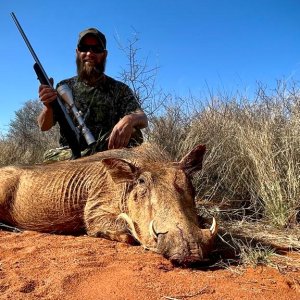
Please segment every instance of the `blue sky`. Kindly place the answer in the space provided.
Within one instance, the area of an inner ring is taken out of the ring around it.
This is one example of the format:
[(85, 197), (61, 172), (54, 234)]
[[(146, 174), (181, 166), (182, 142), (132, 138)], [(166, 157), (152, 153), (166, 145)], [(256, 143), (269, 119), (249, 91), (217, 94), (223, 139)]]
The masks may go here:
[(117, 78), (128, 61), (118, 47), (117, 39), (124, 44), (137, 32), (139, 37), (140, 58), (148, 58), (150, 65), (159, 67), (157, 83), (162, 89), (180, 96), (185, 96), (191, 92), (195, 96), (203, 94), (207, 88), (214, 90), (220, 89), (229, 92), (237, 90), (253, 90), (258, 81), (270, 87), (275, 86), (276, 80), (280, 79), (291, 80), (300, 80), (300, 0), (294, 0), (167, 0), (111, 0), (107, 1), (95, 0), (84, 1), (80, 0), (42, 0), (0, 0), (0, 50), (1, 64), (0, 79), (1, 87), (0, 132), (5, 131), (16, 110), (20, 109), (27, 100), (37, 99), (38, 82), (32, 67), (34, 62), (10, 15), (11, 11), (15, 13), (46, 71), (56, 81), (75, 75), (75, 50), (78, 34), (82, 30), (88, 27), (96, 27), (106, 34), (108, 42), (107, 46), (109, 53), (106, 71), (108, 75)]

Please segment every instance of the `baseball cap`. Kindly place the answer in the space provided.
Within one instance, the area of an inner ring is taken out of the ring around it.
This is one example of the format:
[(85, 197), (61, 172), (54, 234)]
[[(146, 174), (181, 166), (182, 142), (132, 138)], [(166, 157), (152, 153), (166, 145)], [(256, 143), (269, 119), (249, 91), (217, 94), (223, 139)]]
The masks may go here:
[(92, 35), (97, 38), (97, 39), (99, 43), (103, 48), (104, 49), (106, 49), (106, 39), (105, 35), (95, 28), (88, 28), (90, 29), (83, 30), (83, 31), (79, 33), (79, 37), (77, 47), (81, 42), (81, 41), (84, 37), (88, 35)]

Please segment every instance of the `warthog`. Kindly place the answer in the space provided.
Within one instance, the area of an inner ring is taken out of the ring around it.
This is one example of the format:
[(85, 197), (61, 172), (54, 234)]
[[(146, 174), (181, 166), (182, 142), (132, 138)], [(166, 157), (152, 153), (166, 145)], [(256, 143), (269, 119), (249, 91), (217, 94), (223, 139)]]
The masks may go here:
[(107, 238), (113, 240), (131, 243), (135, 240), (148, 249), (161, 253), (175, 263), (184, 264), (202, 261), (211, 249), (217, 231), (214, 218), (210, 229), (200, 229), (194, 201), (195, 194), (190, 177), (197, 171), (201, 169), (205, 146), (200, 145), (195, 148), (177, 163), (172, 162), (155, 146), (145, 144), (136, 148), (113, 150), (97, 153), (92, 156), (72, 161), (66, 161), (45, 165), (38, 165), (27, 167), (19, 167), (13, 166), (0, 168), (0, 222), (20, 228), (45, 232), (72, 233), (86, 231), (88, 235)]

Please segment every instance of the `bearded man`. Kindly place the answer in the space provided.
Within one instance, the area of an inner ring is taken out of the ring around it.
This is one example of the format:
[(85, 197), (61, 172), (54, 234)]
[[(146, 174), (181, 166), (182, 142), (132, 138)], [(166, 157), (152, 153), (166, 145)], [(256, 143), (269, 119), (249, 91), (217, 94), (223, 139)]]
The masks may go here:
[[(132, 91), (127, 85), (108, 76), (104, 73), (107, 55), (105, 35), (95, 28), (90, 28), (80, 32), (76, 52), (77, 76), (63, 80), (57, 84), (57, 88), (64, 84), (68, 85), (72, 92), (75, 105), (82, 114), (86, 125), (89, 129), (97, 141), (95, 145), (90, 149), (83, 138), (80, 142), (82, 152), (88, 155), (97, 151), (101, 151), (109, 149), (134, 146), (140, 144), (143, 140), (141, 129), (147, 127), (148, 123), (147, 117), (141, 108), (139, 103)], [(40, 85), (39, 90), (39, 98), (44, 103), (44, 108), (38, 117), (38, 124), (42, 131), (46, 131), (56, 124), (57, 117), (51, 103), (57, 98), (57, 91), (48, 85)], [(60, 128), (61, 135), (60, 140), (61, 148), (46, 154), (45, 160), (59, 160), (69, 158), (69, 154), (60, 155), (60, 149), (66, 149), (68, 146), (62, 128)]]

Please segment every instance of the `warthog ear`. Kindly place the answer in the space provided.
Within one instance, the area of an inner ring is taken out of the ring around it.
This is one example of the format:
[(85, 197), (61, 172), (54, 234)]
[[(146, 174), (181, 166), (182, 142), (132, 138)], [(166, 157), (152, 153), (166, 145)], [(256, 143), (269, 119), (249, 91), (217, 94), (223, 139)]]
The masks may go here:
[(184, 156), (178, 164), (184, 171), (188, 176), (191, 176), (198, 171), (202, 169), (202, 164), (204, 155), (206, 150), (206, 146), (204, 145), (198, 145), (186, 155)]
[(115, 158), (107, 158), (102, 160), (103, 165), (104, 165), (114, 181), (118, 183), (124, 182), (136, 179), (138, 172), (138, 168), (132, 164), (124, 160)]

